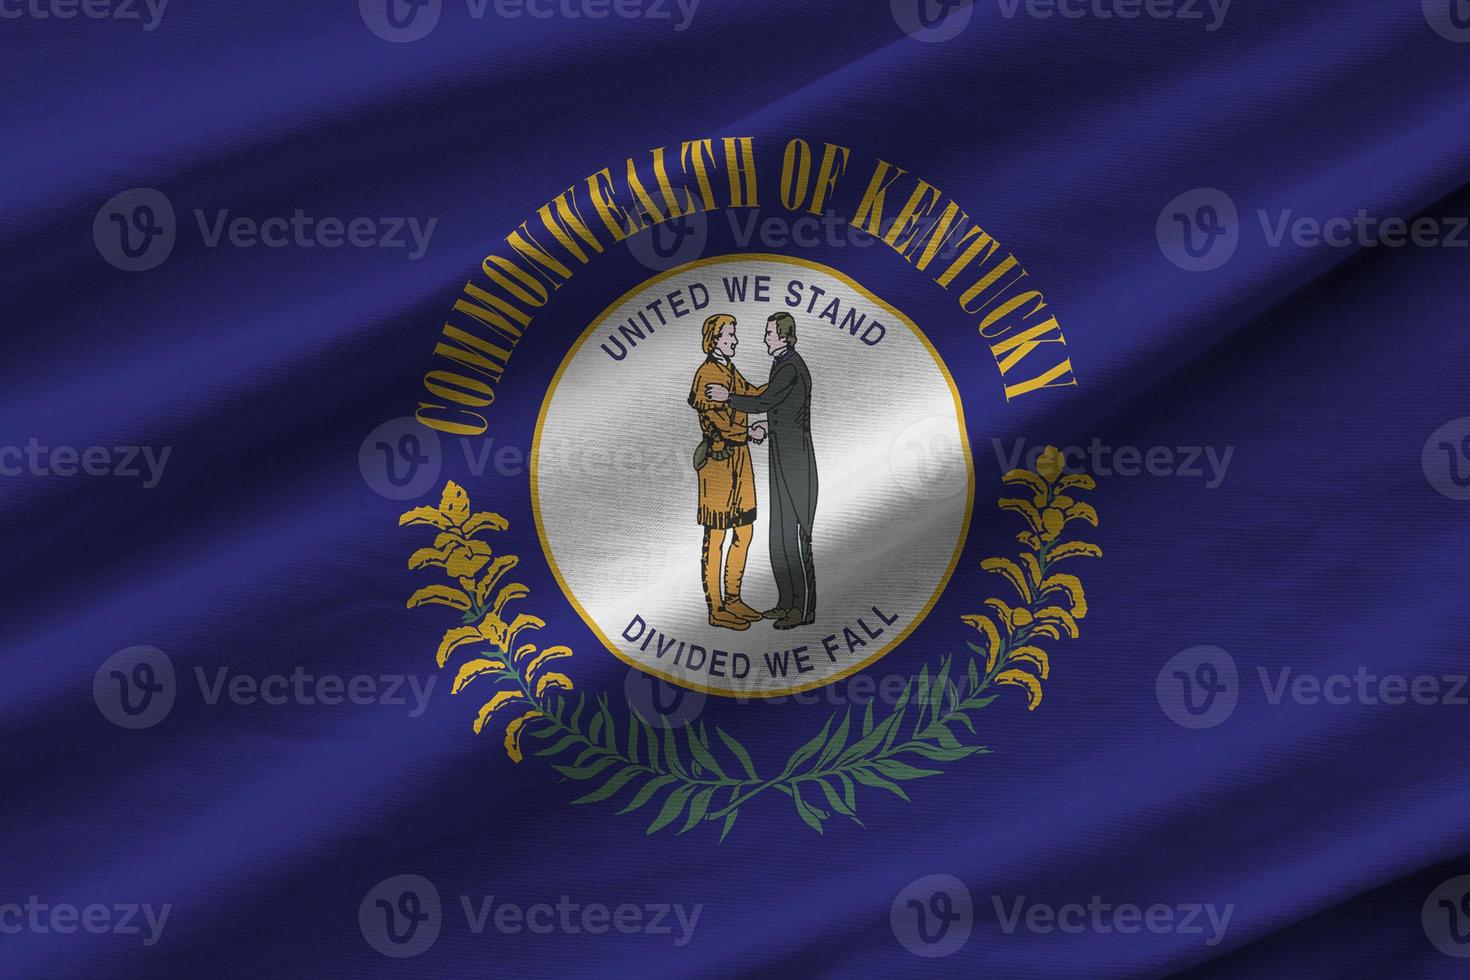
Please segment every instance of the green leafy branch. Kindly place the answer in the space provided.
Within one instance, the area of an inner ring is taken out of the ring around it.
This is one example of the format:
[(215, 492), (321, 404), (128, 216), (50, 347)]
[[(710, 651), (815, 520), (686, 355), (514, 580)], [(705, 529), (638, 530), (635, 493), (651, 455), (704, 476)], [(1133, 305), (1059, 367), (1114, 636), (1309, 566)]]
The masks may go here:
[(952, 661), (946, 657), (932, 679), (928, 667), (907, 683), (889, 716), (877, 721), (871, 701), (857, 727), (850, 708), (837, 724), (835, 714), (815, 737), (794, 752), (778, 775), (761, 778), (747, 749), (724, 729), (715, 727), (718, 747), (701, 721), (679, 729), (662, 722), (657, 727), (633, 710), (620, 730), (605, 696), (579, 699), (568, 715), (563, 701), (545, 708), (546, 723), (531, 733), (531, 738), (558, 739), (536, 755), (561, 756), (576, 750), (576, 759), (555, 769), (567, 778), (580, 781), (604, 779), (599, 787), (572, 802), (576, 804), (600, 803), (625, 790), (635, 791), (620, 813), (632, 813), (663, 798), (645, 832), (652, 835), (682, 818), (681, 834), (706, 821), (722, 821), (721, 841), (729, 833), (745, 803), (772, 789), (791, 798), (801, 819), (818, 832), (833, 813), (858, 821), (856, 787), (861, 784), (909, 798), (899, 783), (939, 773), (905, 761), (952, 761), (989, 750), (981, 745), (962, 745), (951, 725), (975, 732), (968, 714), (991, 703), (993, 697), (973, 697), (981, 679), (975, 669), (957, 685), (950, 681)]

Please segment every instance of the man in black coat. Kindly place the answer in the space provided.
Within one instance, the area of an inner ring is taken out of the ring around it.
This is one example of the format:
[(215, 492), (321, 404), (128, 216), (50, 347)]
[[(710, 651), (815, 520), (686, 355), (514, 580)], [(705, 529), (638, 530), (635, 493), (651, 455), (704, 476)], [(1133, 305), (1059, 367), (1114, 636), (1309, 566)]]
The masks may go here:
[(818, 473), (810, 432), (812, 377), (796, 347), (796, 319), (783, 311), (768, 318), (764, 340), (773, 360), (769, 382), (762, 393), (751, 395), (733, 394), (719, 383), (707, 386), (706, 392), (711, 401), (728, 402), (734, 409), (751, 414), (766, 414), (767, 418), (751, 429), (768, 429), (771, 518), (769, 535), (772, 567), (778, 590), (777, 607), (764, 613), (781, 630), (815, 622), (816, 596), (812, 550), (812, 530), (818, 495)]

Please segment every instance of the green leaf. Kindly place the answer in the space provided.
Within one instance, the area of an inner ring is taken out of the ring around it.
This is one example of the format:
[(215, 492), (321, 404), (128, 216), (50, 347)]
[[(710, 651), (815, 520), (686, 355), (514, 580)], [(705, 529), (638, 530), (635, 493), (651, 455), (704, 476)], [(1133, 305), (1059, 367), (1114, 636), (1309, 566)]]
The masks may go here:
[(663, 807), (658, 815), (645, 831), (645, 835), (652, 835), (676, 819), (697, 787), (691, 784), (683, 786), (673, 791), (665, 801)]
[(885, 779), (866, 769), (858, 768), (853, 771), (852, 775), (859, 782), (871, 787), (886, 789), (906, 801), (911, 800), (902, 787)]
[(875, 767), (886, 776), (897, 780), (904, 781), (942, 774), (939, 770), (920, 769), (894, 759), (882, 759), (875, 762)]
[(665, 718), (662, 726), (663, 736), (663, 746), (666, 765), (669, 771), (681, 775), (687, 775), (678, 753), (675, 731)]
[(626, 814), (643, 806), (652, 798), (659, 789), (668, 784), (676, 781), (675, 777), (667, 775), (659, 775), (644, 785), (629, 803), (618, 814)]
[(618, 772), (599, 788), (587, 794), (572, 801), (573, 805), (599, 802), (612, 796), (641, 772), (640, 768), (636, 766), (627, 766)]
[(677, 834), (681, 835), (687, 832), (700, 822), (705, 816), (710, 802), (718, 787), (711, 787), (698, 793), (690, 807), (690, 812), (685, 824)]
[(599, 712), (592, 720), (589, 728), (588, 739), (593, 742), (597, 742), (604, 724), (604, 716)]
[(738, 809), (733, 809), (726, 815), (719, 842), (722, 843), (735, 823), (739, 813)]
[(983, 750), (982, 746), (965, 746), (941, 747), (919, 742), (906, 747), (905, 751), (913, 753), (934, 761), (956, 761)]
[(823, 767), (839, 754), (846, 745), (848, 732), (850, 727), (851, 710), (850, 706), (844, 714), (843, 720), (836, 731), (823, 749), (814, 766), (814, 770), (820, 771)]
[(692, 755), (698, 763), (715, 774), (722, 781), (728, 781), (728, 777), (720, 767), (708, 749), (701, 741), (691, 725), (686, 728), (687, 737)]
[(869, 700), (867, 705), (861, 732), (864, 737), (872, 731), (874, 718), (874, 706), (875, 700)]
[(794, 772), (796, 768), (817, 752), (820, 747), (824, 744), (836, 715), (830, 716), (820, 733), (795, 751), (789, 760), (785, 770), (788, 774)]
[[(600, 707), (600, 716), (605, 722), (604, 730), (606, 735), (604, 743), (609, 749), (614, 749), (616, 738), (616, 723), (607, 705), (605, 696), (602, 697)], [(596, 742), (596, 736), (591, 739)]]
[(817, 779), (829, 805), (835, 811), (847, 816), (855, 816), (853, 810), (838, 794), (836, 790), (823, 779)]
[(914, 691), (914, 681), (910, 680), (905, 686), (895, 706), (894, 711), (888, 720), (891, 724), (883, 744), (883, 751), (887, 751), (891, 746), (898, 731), (901, 727), (909, 703)]
[(839, 767), (868, 757), (896, 724), (898, 716), (894, 715), (889, 715), (871, 732), (847, 749), (839, 758), (838, 763)]
[(793, 785), (793, 800), (798, 813), (805, 823), (820, 834), (824, 833), (821, 811), (804, 802), (797, 786)]
[[(635, 763), (639, 761), (638, 751), (640, 727), (635, 719), (630, 719), (628, 727), (628, 749), (627, 756), (629, 760)], [(651, 756), (649, 761), (652, 762)]]
[(737, 741), (722, 729), (716, 726), (716, 731), (726, 746), (739, 762), (750, 780), (754, 781), (759, 778), (748, 751)]
[(604, 758), (585, 766), (553, 766), (557, 771), (574, 780), (586, 780), (594, 777), (616, 762), (621, 761), (615, 756), (605, 756)]
[(535, 753), (538, 756), (550, 756), (559, 754), (572, 745), (582, 741), (581, 736), (574, 734), (570, 734), (552, 746), (543, 749)]
[(590, 746), (581, 752), (571, 764), (575, 767), (580, 767), (586, 764), (594, 758), (601, 757), (605, 755), (604, 751), (596, 746)]
[(849, 811), (855, 811), (856, 802), (855, 795), (855, 788), (851, 779), (846, 774), (838, 773), (837, 777), (842, 784), (844, 801)]
[(644, 736), (649, 767), (657, 769), (659, 764), (658, 756), (659, 744), (657, 734), (650, 724), (640, 715), (635, 712), (633, 716)]

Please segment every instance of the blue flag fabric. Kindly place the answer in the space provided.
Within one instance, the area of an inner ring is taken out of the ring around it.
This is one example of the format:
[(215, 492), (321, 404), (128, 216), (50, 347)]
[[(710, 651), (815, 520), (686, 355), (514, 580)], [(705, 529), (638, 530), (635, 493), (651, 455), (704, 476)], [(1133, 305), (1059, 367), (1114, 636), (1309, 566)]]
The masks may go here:
[(1457, 756), (1470, 714), (1464, 645), (1470, 422), (1464, 381), (1470, 11), (1461, 0), (1286, 5), (1224, 0), (815, 0), (414, 0), (236, 5), (200, 0), (0, 0), (3, 373), (0, 436), (5, 564), (0, 973), (6, 976), (1461, 976), (1470, 953), (1470, 789)]

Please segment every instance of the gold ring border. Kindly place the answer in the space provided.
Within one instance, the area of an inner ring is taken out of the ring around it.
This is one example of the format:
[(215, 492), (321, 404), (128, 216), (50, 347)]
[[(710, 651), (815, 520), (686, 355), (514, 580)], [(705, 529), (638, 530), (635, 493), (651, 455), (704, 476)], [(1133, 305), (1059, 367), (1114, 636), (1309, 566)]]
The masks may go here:
[[(950, 582), (968, 537), (974, 506), (976, 480), (961, 396), (948, 368), (929, 339), (911, 319), (847, 275), (823, 264), (795, 257), (765, 253), (738, 253), (694, 260), (658, 274), (633, 287), (608, 306), (573, 343), (552, 378), (538, 414), (529, 464), (532, 509), (538, 537), (552, 575), (578, 615), (610, 652), (629, 666), (680, 687), (709, 695), (741, 699), (782, 697), (828, 686), (875, 663), (903, 642), (927, 617)], [(958, 542), (941, 581), (918, 615), (888, 644), (868, 658), (832, 676), (787, 689), (737, 692), (695, 684), (654, 669), (625, 655), (608, 638), (583, 607), (561, 574), (544, 530), (539, 498), (538, 460), (543, 429), (550, 403), (568, 365), (586, 340), (597, 331), (612, 312), (637, 293), (658, 282), (695, 268), (735, 260), (757, 260), (794, 265), (835, 277), (908, 326), (929, 351), (951, 391), (956, 410), (967, 474), (967, 501)]]

